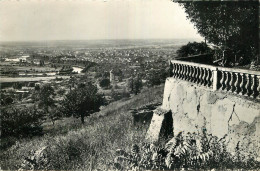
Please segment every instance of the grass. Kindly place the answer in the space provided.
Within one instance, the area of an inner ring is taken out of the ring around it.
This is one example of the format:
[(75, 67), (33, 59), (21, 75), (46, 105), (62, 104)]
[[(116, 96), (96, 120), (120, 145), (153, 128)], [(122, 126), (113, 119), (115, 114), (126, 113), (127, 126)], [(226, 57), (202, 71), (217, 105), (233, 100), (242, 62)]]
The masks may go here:
[(72, 119), (68, 119), (64, 121), (59, 121), (53, 129), (45, 127), (45, 129), (49, 132), (42, 137), (35, 137), (31, 139), (25, 139), (15, 142), (17, 143), (7, 150), (1, 153), (1, 169), (8, 170), (20, 169), (25, 157), (32, 156), (33, 153), (41, 148), (46, 147), (44, 154), (46, 161), (41, 163), (41, 165), (33, 169), (64, 170), (91, 170), (95, 169), (106, 170), (110, 168), (109, 165), (114, 159), (114, 153), (116, 149), (121, 148), (127, 150), (131, 149), (132, 144), (140, 144), (143, 142), (145, 134), (146, 134), (147, 126), (135, 128), (132, 124), (132, 118), (129, 109), (133, 108), (137, 108), (147, 104), (153, 103), (162, 102), (163, 90), (163, 85), (143, 90), (143, 92), (128, 100), (122, 100), (110, 104), (101, 111), (87, 118), (84, 126), (80, 126), (79, 121)]

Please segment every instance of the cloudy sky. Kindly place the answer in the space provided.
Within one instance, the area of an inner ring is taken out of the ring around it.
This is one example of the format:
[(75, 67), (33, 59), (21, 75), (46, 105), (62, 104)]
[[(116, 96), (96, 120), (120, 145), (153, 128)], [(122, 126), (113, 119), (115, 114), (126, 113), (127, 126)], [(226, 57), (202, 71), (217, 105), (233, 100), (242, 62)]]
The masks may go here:
[(88, 39), (133, 39), (182, 38), (200, 38), (193, 26), (186, 18), (185, 12), (179, 5), (168, 0), (66, 0), (48, 0), (48, 2), (41, 0), (0, 0), (0, 41), (21, 41), (44, 40), (75, 40), (79, 39), (83, 40)]

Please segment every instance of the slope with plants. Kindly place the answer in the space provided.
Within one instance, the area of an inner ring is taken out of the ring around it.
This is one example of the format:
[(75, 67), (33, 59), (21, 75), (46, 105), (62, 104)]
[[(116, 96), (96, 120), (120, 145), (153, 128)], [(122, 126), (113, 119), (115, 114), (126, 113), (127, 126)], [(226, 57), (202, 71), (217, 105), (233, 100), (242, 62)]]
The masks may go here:
[(129, 109), (142, 106), (148, 104), (161, 102), (163, 93), (163, 85), (149, 88), (150, 89), (145, 89), (139, 94), (128, 100), (123, 100), (112, 103), (107, 106), (99, 112), (87, 117), (84, 125), (75, 128), (74, 119), (71, 123), (67, 123), (64, 129), (70, 130), (70, 124), (73, 130), (60, 134), (61, 130), (56, 133), (46, 134), (41, 137), (34, 137), (31, 139), (25, 139), (17, 141), (12, 147), (1, 153), (1, 169), (7, 170), (22, 169), (28, 170), (33, 169), (38, 170), (42, 169), (51, 170), (74, 170), (78, 169), (89, 170), (96, 169), (107, 170), (110, 166), (113, 156), (114, 151), (119, 148), (130, 149), (132, 144), (141, 144), (144, 139), (147, 127), (141, 127), (135, 128), (132, 124), (132, 118)]

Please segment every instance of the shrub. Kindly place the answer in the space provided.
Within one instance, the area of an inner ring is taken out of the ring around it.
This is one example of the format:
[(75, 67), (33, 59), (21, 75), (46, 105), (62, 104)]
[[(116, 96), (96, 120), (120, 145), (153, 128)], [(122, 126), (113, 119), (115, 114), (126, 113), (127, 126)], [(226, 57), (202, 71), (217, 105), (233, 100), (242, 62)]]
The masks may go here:
[(149, 73), (147, 75), (147, 86), (150, 87), (154, 86), (159, 85), (165, 82), (166, 79), (169, 75), (169, 69), (167, 68), (168, 69), (153, 70), (149, 71)]
[(255, 160), (256, 159), (251, 158), (247, 160), (241, 158), (241, 154), (237, 152), (235, 155), (231, 155), (231, 153), (227, 152), (225, 138), (219, 139), (217, 137), (210, 134), (206, 134), (205, 131), (202, 135), (194, 134), (196, 133), (191, 134), (189, 133), (185, 136), (180, 132), (177, 136), (173, 138), (163, 147), (158, 147), (153, 144), (144, 143), (140, 147), (136, 145), (132, 145), (132, 150), (129, 152), (119, 149), (115, 151), (116, 156), (113, 163), (113, 169), (117, 169), (122, 170), (126, 169), (149, 170), (153, 169), (160, 170), (164, 170), (168, 169), (172, 170), (179, 169), (227, 169), (231, 168), (240, 169), (255, 169), (260, 167), (260, 163)]
[(207, 53), (211, 50), (207, 45), (207, 44), (203, 42), (200, 43), (196, 42), (192, 42), (194, 43), (189, 42), (188, 44), (183, 46), (179, 49), (178, 49), (176, 53), (177, 53), (178, 57), (186, 57), (191, 55), (195, 55)]
[(110, 86), (110, 80), (106, 78), (105, 78), (101, 80), (100, 81), (99, 83), (100, 87), (105, 88)]
[(1, 137), (13, 136), (24, 137), (29, 137), (37, 135), (42, 135), (43, 133), (42, 126), (41, 126), (43, 118), (43, 113), (40, 111), (34, 108), (28, 108), (30, 109), (24, 108), (6, 108), (1, 111)]

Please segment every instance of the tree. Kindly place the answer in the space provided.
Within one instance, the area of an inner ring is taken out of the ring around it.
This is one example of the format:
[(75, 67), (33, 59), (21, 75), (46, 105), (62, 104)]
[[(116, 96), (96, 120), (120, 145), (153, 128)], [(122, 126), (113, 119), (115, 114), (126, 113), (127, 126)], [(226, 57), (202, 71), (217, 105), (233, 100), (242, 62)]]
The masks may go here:
[(199, 43), (198, 42), (194, 42), (192, 43), (190, 42), (186, 45), (184, 45), (179, 48), (181, 49), (178, 49), (176, 53), (177, 53), (178, 57), (186, 57), (192, 55), (204, 54), (210, 52), (211, 49), (207, 46), (207, 44), (203, 42)]
[(60, 107), (54, 107), (56, 108), (51, 108), (51, 109), (48, 114), (48, 116), (52, 122), (54, 126), (56, 120), (58, 120), (62, 117), (62, 113), (60, 109)]
[(141, 92), (142, 86), (143, 88), (142, 80), (139, 74), (138, 75), (138, 76), (134, 78), (133, 77), (132, 75), (129, 79), (128, 78), (127, 85), (128, 89), (130, 92), (135, 94), (136, 95)]
[(43, 134), (43, 130), (41, 125), (43, 120), (43, 114), (39, 109), (38, 111), (35, 107), (25, 108), (19, 108), (9, 107), (2, 110), (1, 111), (1, 116), (0, 114), (1, 120), (1, 136), (3, 137), (10, 136), (29, 137), (27, 136), (41, 135)]
[(45, 114), (49, 116), (48, 117), (52, 120), (53, 117), (51, 117), (52, 114), (50, 113), (50, 109), (56, 107), (54, 98), (55, 94), (54, 90), (50, 84), (46, 84), (40, 89), (39, 96), (40, 101), (39, 103), (39, 107), (44, 109)]
[(62, 112), (68, 117), (72, 116), (77, 118), (80, 117), (81, 119), (82, 124), (84, 124), (84, 117), (89, 115), (95, 112), (99, 111), (99, 107), (104, 104), (104, 99), (102, 95), (98, 94), (98, 88), (90, 83), (88, 85), (84, 86), (80, 86), (70, 91), (65, 97), (61, 104), (62, 106)]
[(13, 103), (14, 101), (12, 97), (8, 96), (2, 100), (2, 105), (9, 105)]
[(104, 87), (103, 88), (111, 86), (110, 85), (110, 80), (106, 78), (102, 79), (101, 79), (99, 83), (100, 87)]
[(161, 69), (159, 70), (153, 70), (149, 71), (149, 73), (147, 75), (147, 86), (150, 87), (157, 85), (161, 85), (160, 84), (165, 82), (165, 79), (169, 76), (168, 71), (170, 69)]
[(193, 23), (198, 30), (199, 34), (206, 38), (209, 42), (221, 47), (223, 50), (230, 49), (240, 58), (240, 57), (244, 59), (243, 62), (248, 63), (254, 59), (259, 53), (258, 48), (259, 50), (258, 20), (259, 16), (258, 11), (259, 5), (258, 1), (233, 2), (227, 1), (216, 2), (188, 1), (178, 1), (185, 10), (187, 14), (187, 18)]

